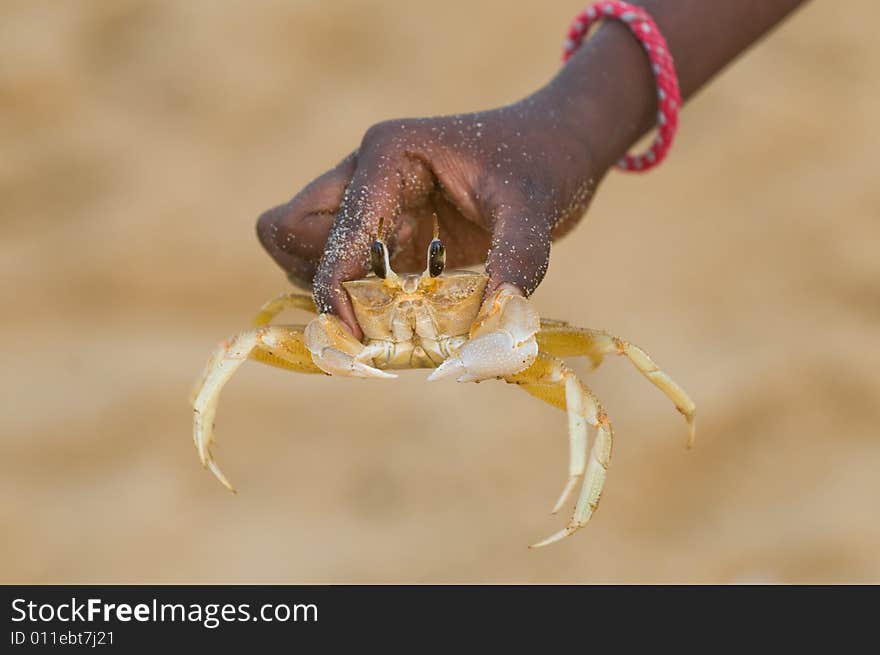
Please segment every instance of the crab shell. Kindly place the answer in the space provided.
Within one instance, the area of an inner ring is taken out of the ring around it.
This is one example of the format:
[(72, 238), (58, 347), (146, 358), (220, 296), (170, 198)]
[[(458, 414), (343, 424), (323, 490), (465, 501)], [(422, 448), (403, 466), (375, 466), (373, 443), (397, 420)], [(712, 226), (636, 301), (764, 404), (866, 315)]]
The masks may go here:
[(373, 276), (342, 283), (350, 297), (357, 320), (364, 334), (364, 346), (385, 344), (384, 357), (379, 358), (384, 368), (394, 369), (411, 368), (433, 368), (440, 365), (458, 347), (466, 341), (479, 313), (488, 278), (485, 274), (465, 270), (447, 271), (439, 277), (414, 274), (404, 274), (390, 280)]

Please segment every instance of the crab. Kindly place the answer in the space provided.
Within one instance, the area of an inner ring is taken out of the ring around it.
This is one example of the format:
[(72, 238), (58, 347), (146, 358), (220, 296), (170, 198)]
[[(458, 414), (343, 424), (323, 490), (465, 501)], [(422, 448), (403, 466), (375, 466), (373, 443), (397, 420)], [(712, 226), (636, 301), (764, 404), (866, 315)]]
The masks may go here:
[[(611, 456), (613, 433), (610, 420), (594, 394), (561, 358), (587, 356), (595, 369), (607, 354), (621, 355), (669, 398), (688, 423), (688, 448), (694, 443), (696, 407), (686, 392), (654, 363), (643, 349), (604, 331), (575, 327), (566, 322), (540, 318), (519, 289), (502, 283), (484, 299), (489, 278), (485, 273), (466, 270), (445, 271), (445, 252), (435, 220), (434, 237), (428, 246), (426, 268), (422, 274), (396, 274), (392, 269), (381, 223), (370, 253), (372, 273), (363, 279), (343, 282), (364, 335), (363, 340), (356, 339), (337, 317), (329, 313), (318, 314), (306, 325), (271, 325), (271, 321), (286, 308), (318, 313), (311, 296), (288, 292), (264, 304), (256, 318), (255, 327), (221, 343), (212, 355), (190, 399), (194, 412), (194, 440), (201, 462), (231, 491), (235, 491), (213, 458), (214, 422), (221, 388), (248, 358), (298, 373), (386, 379), (396, 377), (392, 370), (424, 368), (433, 370), (427, 380), (454, 378), (463, 383), (495, 379), (519, 386), (522, 390), (567, 413), (570, 451), (568, 477), (563, 490), (551, 513), (557, 514), (580, 482), (580, 491), (567, 526), (530, 547), (537, 548), (563, 540), (587, 524), (599, 504)], [(589, 432), (595, 433), (588, 451)]]

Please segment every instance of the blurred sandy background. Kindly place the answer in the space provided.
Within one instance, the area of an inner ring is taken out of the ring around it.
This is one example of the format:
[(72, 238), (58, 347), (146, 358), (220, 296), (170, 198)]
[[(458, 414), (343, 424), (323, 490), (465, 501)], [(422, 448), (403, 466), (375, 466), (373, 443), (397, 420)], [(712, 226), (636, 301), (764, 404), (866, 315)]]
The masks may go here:
[(644, 346), (694, 396), (699, 409), (697, 449), (686, 453), (684, 423), (668, 401), (621, 360), (610, 360), (594, 374), (578, 364), (616, 422), (616, 448), (602, 506), (587, 530), (553, 548), (531, 553), (525, 546), (560, 528), (567, 517), (547, 513), (565, 480), (567, 445), (565, 416), (504, 384), (426, 384), (420, 371), (389, 383), (299, 377), (251, 363), (227, 386), (218, 418), (219, 460), (241, 493), (232, 497), (197, 462), (186, 395), (215, 342), (247, 326), (257, 306), (289, 285), (255, 240), (254, 219), (349, 152), (369, 125), (384, 118), (468, 111), (507, 103), (531, 91), (555, 73), (562, 33), (581, 2), (193, 2), (4, 0), (0, 6), (0, 394), (0, 582), (845, 582), (880, 581), (880, 189), (877, 173), (880, 54), (872, 31), (880, 16), (875, 2), (813, 3), (706, 89), (685, 111), (678, 143), (667, 165), (647, 177), (609, 176), (582, 226), (555, 247), (549, 275), (534, 298), (542, 314), (613, 331)]

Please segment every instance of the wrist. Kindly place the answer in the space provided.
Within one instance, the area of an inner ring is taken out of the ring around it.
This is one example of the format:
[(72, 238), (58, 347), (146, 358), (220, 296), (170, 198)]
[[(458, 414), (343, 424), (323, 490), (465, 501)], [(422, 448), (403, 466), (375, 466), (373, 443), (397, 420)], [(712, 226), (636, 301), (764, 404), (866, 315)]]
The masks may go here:
[(555, 78), (538, 92), (542, 99), (556, 108), (571, 134), (592, 153), (596, 167), (603, 172), (615, 164), (641, 136), (653, 126), (657, 110), (655, 83), (650, 67), (650, 63), (641, 46), (625, 26), (613, 21), (602, 22), (597, 30), (562, 68)]

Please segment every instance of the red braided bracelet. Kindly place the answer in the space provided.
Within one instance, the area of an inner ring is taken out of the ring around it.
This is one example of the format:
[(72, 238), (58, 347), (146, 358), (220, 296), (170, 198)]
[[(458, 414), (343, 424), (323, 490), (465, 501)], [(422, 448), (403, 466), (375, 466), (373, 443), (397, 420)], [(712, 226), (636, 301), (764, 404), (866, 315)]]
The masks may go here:
[(569, 30), (564, 47), (562, 59), (565, 63), (582, 43), (591, 26), (604, 18), (616, 18), (626, 25), (641, 44), (650, 60), (657, 87), (658, 103), (657, 125), (658, 134), (646, 153), (636, 155), (627, 154), (617, 162), (617, 168), (632, 172), (643, 172), (659, 164), (666, 156), (676, 133), (681, 102), (678, 81), (672, 58), (665, 39), (650, 16), (645, 10), (622, 1), (614, 0), (599, 2), (590, 6), (575, 17)]

